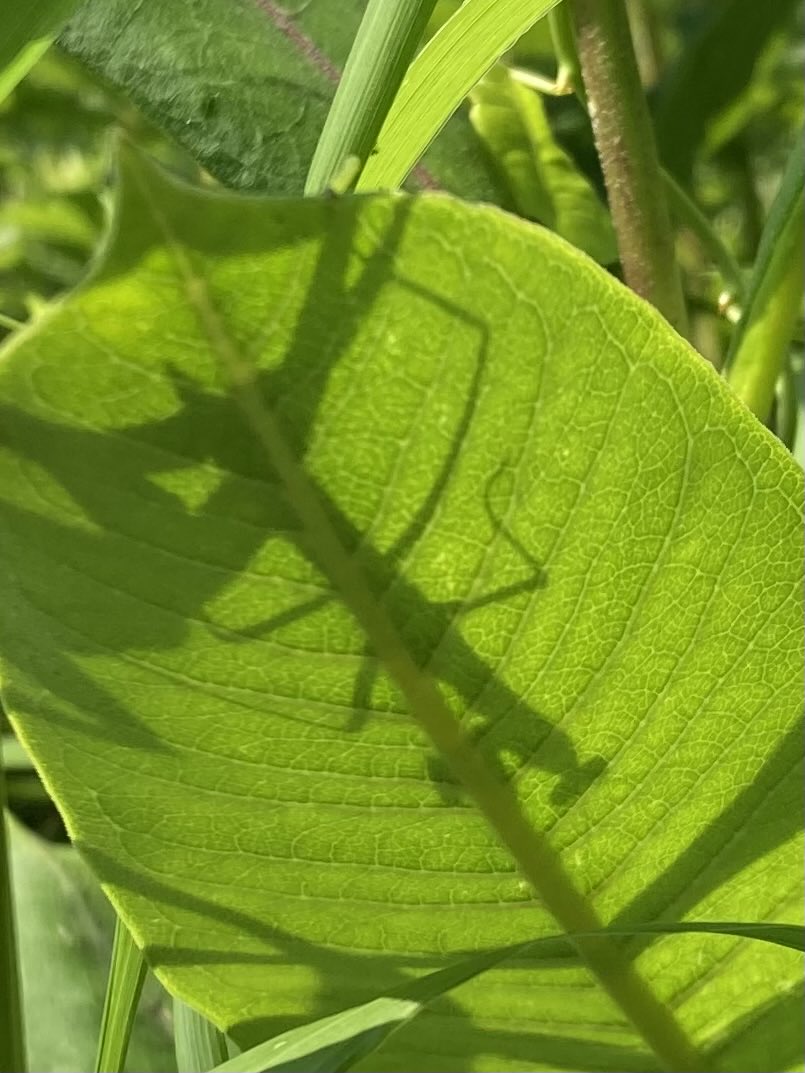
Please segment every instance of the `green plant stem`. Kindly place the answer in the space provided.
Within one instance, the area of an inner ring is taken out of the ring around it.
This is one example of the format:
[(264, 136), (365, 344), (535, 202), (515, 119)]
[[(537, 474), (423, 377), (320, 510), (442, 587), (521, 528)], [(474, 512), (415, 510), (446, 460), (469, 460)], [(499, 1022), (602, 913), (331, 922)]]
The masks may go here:
[(656, 146), (639, 75), (623, 0), (573, 0), (572, 6), (580, 64), (596, 145), (603, 171), (625, 279), (631, 288), (654, 305), (682, 335), (687, 331), (687, 317), (667, 204), (661, 178)]
[(0, 313), (0, 328), (4, 328), (10, 331), (14, 331), (18, 330), (24, 326), (24, 322), (19, 321), (5, 314)]
[[(172, 238), (169, 224), (153, 201), (150, 206), (171, 248), (190, 301), (240, 409), (265, 452), (267, 462), (280, 478), (290, 505), (308, 537), (315, 559), (367, 636), (375, 653), (403, 694), (411, 714), (454, 771), (553, 917), (566, 932), (589, 932), (601, 930), (602, 922), (589, 902), (576, 887), (549, 841), (529, 823), (512, 788), (497, 779), (466, 735), (433, 678), (414, 661), (384, 607), (376, 599), (358, 562), (345, 550), (314, 485), (293, 454), (274, 413), (263, 401), (250, 364), (242, 358), (207, 290), (182, 249)], [(608, 938), (578, 940), (578, 949), (588, 966), (662, 1063), (669, 1069), (686, 1073), (702, 1073), (707, 1067), (668, 1009), (650, 990), (627, 956)]]
[(420, 41), (437, 0), (369, 0), (311, 164), (305, 187), (305, 194), (322, 194), (350, 156), (358, 159), (359, 168), (367, 162), (390, 107)]
[(626, 7), (641, 83), (646, 87), (654, 87), (660, 79), (661, 63), (660, 51), (654, 11), (644, 0), (626, 0)]
[(576, 91), (581, 83), (578, 61), (578, 56), (574, 43), (572, 26), (568, 12), (566, 0), (548, 12), (547, 19), (557, 64), (557, 72), (555, 82), (555, 93), (560, 94)]
[(6, 797), (5, 774), (2, 757), (0, 752), (0, 1073), (21, 1073), (27, 1068), (26, 1061), (17, 942), (16, 938), (10, 852), (6, 819)]

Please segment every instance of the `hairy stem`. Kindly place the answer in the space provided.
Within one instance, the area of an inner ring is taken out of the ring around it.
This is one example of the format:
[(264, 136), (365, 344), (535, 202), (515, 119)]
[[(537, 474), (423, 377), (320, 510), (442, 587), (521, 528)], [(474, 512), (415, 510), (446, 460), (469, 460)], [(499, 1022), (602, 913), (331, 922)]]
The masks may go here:
[(652, 304), (684, 335), (687, 328), (687, 316), (655, 141), (639, 75), (623, 0), (573, 0), (572, 7), (582, 74), (597, 149), (602, 166), (625, 279), (629, 286)]

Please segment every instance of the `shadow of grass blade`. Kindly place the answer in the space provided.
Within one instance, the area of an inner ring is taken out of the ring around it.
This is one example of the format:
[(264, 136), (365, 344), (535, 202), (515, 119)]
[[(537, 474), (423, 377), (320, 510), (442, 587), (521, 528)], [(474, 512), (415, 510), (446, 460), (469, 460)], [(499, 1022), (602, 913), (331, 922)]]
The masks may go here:
[(119, 1073), (123, 1069), (132, 1028), (146, 972), (146, 965), (143, 955), (119, 918), (116, 922), (109, 976), (100, 1032), (96, 1065), (96, 1073)]

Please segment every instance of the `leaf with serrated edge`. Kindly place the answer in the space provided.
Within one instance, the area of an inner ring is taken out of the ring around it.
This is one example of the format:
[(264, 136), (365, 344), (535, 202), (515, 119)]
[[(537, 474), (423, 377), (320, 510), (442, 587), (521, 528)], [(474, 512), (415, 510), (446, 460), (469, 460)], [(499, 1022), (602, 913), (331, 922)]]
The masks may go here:
[[(217, 307), (231, 345), (257, 369), (259, 386), (332, 519), (417, 660), (428, 665), (490, 764), (513, 779), (531, 822), (545, 831), (605, 920), (798, 919), (800, 822), (801, 474), (788, 455), (654, 312), (563, 241), (504, 214), (438, 196), (265, 201), (190, 191), (157, 174), (124, 186), (112, 240), (92, 281), (6, 348), (0, 379), (3, 700), (63, 810), (70, 830), (163, 979), (244, 1045), (379, 995), (461, 951), (520, 942), (556, 930), (407, 716), (399, 697), (319, 571), (261, 451), (221, 386), (215, 354), (194, 313), (197, 288)], [(573, 958), (541, 965), (524, 958), (468, 984), (382, 1048), (383, 1069), (655, 1069), (653, 1060)], [(787, 1004), (801, 980), (788, 952), (723, 938), (634, 940), (639, 969), (698, 1042), (756, 1070), (755, 1033), (770, 1024), (763, 1061), (784, 1067), (800, 1044)]]

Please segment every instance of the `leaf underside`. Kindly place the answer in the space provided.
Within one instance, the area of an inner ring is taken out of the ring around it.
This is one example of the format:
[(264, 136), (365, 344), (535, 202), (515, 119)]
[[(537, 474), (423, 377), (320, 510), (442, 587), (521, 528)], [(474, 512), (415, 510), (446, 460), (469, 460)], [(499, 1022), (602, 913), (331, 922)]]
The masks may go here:
[[(199, 301), (214, 307), (330, 515), (418, 662), (429, 667), (490, 764), (515, 782), (524, 805), (606, 920), (797, 920), (800, 904), (801, 473), (778, 443), (732, 399), (714, 373), (645, 305), (557, 238), (502, 213), (437, 196), (264, 201), (190, 191), (138, 165), (124, 184), (113, 236), (92, 281), (7, 348), (0, 373), (0, 609), (4, 702), (64, 813), (71, 833), (164, 981), (244, 1045), (375, 997), (463, 951), (520, 942), (556, 930), (406, 714), (403, 703), (319, 569), (273, 474), (222, 385), (215, 355), (198, 319)], [(366, 1069), (654, 1070), (655, 1062), (573, 957), (538, 963), (526, 955), (439, 1001), (410, 1028), (394, 1034)], [(631, 941), (641, 971), (723, 1069), (793, 1068), (801, 1044), (796, 1009), (799, 968), (791, 952), (722, 936)]]

